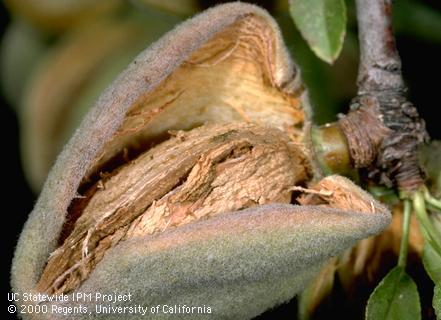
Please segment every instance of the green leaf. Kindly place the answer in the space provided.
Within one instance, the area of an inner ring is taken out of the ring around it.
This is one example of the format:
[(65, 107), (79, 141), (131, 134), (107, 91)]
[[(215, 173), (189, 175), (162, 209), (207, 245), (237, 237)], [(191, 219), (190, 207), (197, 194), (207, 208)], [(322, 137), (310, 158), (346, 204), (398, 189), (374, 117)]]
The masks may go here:
[(433, 280), (436, 285), (441, 285), (441, 254), (434, 249), (430, 244), (426, 242), (424, 246), (423, 253), (423, 265), (431, 279)]
[(441, 320), (441, 285), (436, 285), (434, 289), (433, 306), (434, 309), (438, 320)]
[(427, 241), (424, 245), (423, 252), (423, 256), (422, 258), (424, 267), (428, 274), (435, 284), (433, 300), (433, 307), (437, 316), (437, 320), (441, 320), (441, 253), (437, 252)]
[(346, 28), (346, 8), (344, 0), (290, 0), (290, 13), (294, 21), (301, 33), (317, 56), (326, 62), (331, 63), (335, 61), (339, 55), (343, 46), (344, 39)]
[(379, 284), (371, 295), (368, 302), (366, 312), (366, 320), (416, 320), (421, 319), (421, 310), (417, 288), (414, 282), (406, 273), (403, 267), (394, 267)]

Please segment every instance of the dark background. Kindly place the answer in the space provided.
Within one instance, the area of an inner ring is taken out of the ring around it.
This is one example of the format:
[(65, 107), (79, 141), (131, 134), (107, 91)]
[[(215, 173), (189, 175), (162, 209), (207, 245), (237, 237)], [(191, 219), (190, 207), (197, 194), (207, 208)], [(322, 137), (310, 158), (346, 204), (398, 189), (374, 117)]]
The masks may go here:
[[(32, 193), (25, 180), (21, 166), (19, 147), (19, 129), (16, 114), (7, 103), (1, 93), (0, 98), (1, 147), (0, 151), (2, 174), (2, 208), (1, 213), (4, 221), (1, 226), (3, 230), (1, 234), (2, 252), (1, 258), (2, 274), (1, 280), (2, 287), (3, 315), (8, 304), (6, 297), (7, 293), (10, 289), (9, 280), (10, 265), (13, 255), (14, 248), (23, 225), (28, 214), (32, 209), (36, 196)], [(441, 118), (438, 114), (441, 110), (440, 96), (441, 90), (441, 65), (441, 45), (410, 36), (398, 35), (397, 44), (402, 60), (404, 76), (408, 84), (410, 98), (418, 108), (420, 114), (426, 121), (428, 131), (433, 139), (441, 139)], [(293, 319), (296, 312), (295, 303), (290, 303), (264, 314), (260, 319)], [(2, 35), (9, 21), (9, 17), (2, 1), (0, 5), (0, 35)], [(441, 11), (441, 2), (437, 0), (422, 1), (436, 10)], [(271, 9), (271, 1), (257, 1)], [(204, 6), (215, 3), (220, 1), (205, 1)], [(341, 111), (345, 111), (346, 101), (342, 101)], [(7, 319), (12, 315), (6, 314)]]
[[(2, 318), (7, 319), (15, 319), (6, 310), (8, 303), (7, 298), (7, 294), (10, 290), (9, 278), (11, 262), (13, 255), (14, 249), (23, 225), (25, 222), (28, 214), (32, 209), (35, 198), (27, 184), (22, 171), (19, 148), (19, 131), (17, 119), (14, 110), (7, 104), (2, 92), (0, 95), (0, 135), (2, 138), (0, 155), (3, 172), (1, 175), (3, 182), (1, 188), (1, 200), (4, 205), (1, 215), (4, 217), (4, 221), (0, 225), (3, 230), (1, 234), (1, 276), (2, 294), (1, 298), (2, 302)], [(0, 33), (2, 36), (9, 21), (9, 16), (4, 6), (3, 1), (0, 4)]]

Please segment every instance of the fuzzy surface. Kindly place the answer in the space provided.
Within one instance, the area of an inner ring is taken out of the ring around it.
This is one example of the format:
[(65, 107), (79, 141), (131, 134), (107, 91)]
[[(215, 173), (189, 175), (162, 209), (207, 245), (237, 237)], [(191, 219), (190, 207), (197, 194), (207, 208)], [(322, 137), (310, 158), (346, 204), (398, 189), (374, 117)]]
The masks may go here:
[[(128, 108), (142, 95), (152, 90), (189, 56), (215, 34), (247, 15), (252, 14), (263, 17), (274, 30), (277, 35), (276, 46), (277, 58), (275, 62), (276, 67), (275, 80), (280, 84), (296, 78), (293, 74), (296, 70), (285, 49), (276, 23), (264, 10), (256, 6), (237, 2), (215, 7), (181, 24), (135, 58), (125, 71), (121, 73), (111, 86), (105, 90), (66, 146), (58, 157), (45, 183), (37, 202), (26, 223), (20, 237), (14, 257), (11, 277), (13, 289), (19, 291), (29, 291), (35, 286), (50, 253), (55, 249), (60, 230), (64, 222), (68, 206), (76, 194), (79, 185), (90, 164), (121, 124)], [(293, 82), (292, 89), (297, 86)]]
[[(290, 298), (298, 292), (326, 259), (353, 245), (356, 241), (379, 232), (389, 224), (390, 216), (386, 209), (376, 204), (377, 212), (355, 212), (312, 206), (268, 205), (203, 221), (156, 236), (127, 242), (112, 249), (78, 291), (83, 292), (132, 292), (134, 305), (174, 304), (211, 305), (213, 312), (208, 318), (242, 319), (249, 318)], [(245, 16), (251, 14), (263, 17), (276, 32), (275, 82), (288, 90), (297, 90), (299, 78), (283, 44), (276, 23), (266, 12), (256, 6), (240, 3), (232, 3), (213, 8), (183, 23), (139, 55), (101, 96), (58, 158), (48, 177), (41, 194), (23, 229), (16, 249), (11, 272), (13, 292), (31, 292), (37, 283), (50, 253), (54, 251), (70, 202), (77, 194), (78, 186), (93, 160), (120, 125), (128, 108), (142, 95), (151, 91), (193, 52), (218, 32)], [(66, 319), (70, 316), (34, 314), (24, 318), (35, 319)], [(336, 183), (347, 183), (367, 201), (373, 201), (368, 195), (348, 181), (337, 178)], [(126, 319), (126, 313), (111, 317), (107, 314), (96, 314), (96, 318)], [(70, 318), (80, 319), (78, 314)]]

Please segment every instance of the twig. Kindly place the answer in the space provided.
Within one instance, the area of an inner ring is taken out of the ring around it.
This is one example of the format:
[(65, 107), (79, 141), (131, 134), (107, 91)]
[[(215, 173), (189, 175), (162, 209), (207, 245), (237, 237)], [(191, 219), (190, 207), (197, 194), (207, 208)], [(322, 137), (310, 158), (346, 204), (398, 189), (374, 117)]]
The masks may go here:
[(358, 94), (351, 104), (351, 110), (348, 115), (339, 120), (341, 128), (347, 139), (351, 156), (354, 164), (358, 167), (369, 167), (369, 176), (388, 186), (397, 186), (402, 191), (412, 193), (423, 185), (423, 175), (418, 163), (418, 145), (428, 139), (423, 120), (419, 118), (417, 110), (405, 97), (406, 88), (401, 74), (401, 62), (395, 45), (395, 41), (391, 23), (392, 5), (390, 0), (356, 0), (360, 48), (360, 61), (358, 79)]
[(358, 29), (360, 52), (360, 58), (358, 76), (358, 94), (364, 94), (379, 91), (389, 90), (398, 91), (406, 91), (401, 72), (401, 61), (395, 45), (395, 40), (392, 28), (391, 21), (392, 7), (391, 0), (356, 0), (358, 25)]
[(403, 230), (401, 240), (399, 256), (398, 262), (398, 266), (400, 266), (404, 268), (406, 266), (408, 251), (409, 237), (410, 223), (411, 207), (411, 203), (409, 199), (405, 199), (407, 200), (404, 200), (403, 221)]

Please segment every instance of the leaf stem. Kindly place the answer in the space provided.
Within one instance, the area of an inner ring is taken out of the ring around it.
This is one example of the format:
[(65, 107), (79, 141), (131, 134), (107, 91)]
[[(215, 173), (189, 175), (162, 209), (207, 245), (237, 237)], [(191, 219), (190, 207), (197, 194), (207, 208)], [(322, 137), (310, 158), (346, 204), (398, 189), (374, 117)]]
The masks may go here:
[(435, 198), (431, 195), (427, 189), (424, 192), (424, 197), (425, 201), (431, 205), (438, 210), (441, 210), (441, 201)]
[(435, 248), (441, 253), (441, 236), (434, 227), (428, 216), (425, 204), (425, 200), (422, 191), (417, 191), (413, 196), (413, 204), (415, 211), (417, 217), (419, 222), (422, 227), (423, 235), (424, 233), (428, 236), (425, 236), (425, 240), (429, 242), (431, 246)]
[(441, 209), (438, 208), (427, 202), (426, 204), (429, 211), (431, 211), (437, 213), (441, 213)]
[(409, 199), (405, 199), (404, 202), (403, 224), (402, 230), (402, 234), (400, 247), (400, 251), (398, 261), (398, 266), (405, 268), (407, 259), (408, 251), (408, 243), (410, 224), (411, 207), (411, 203)]

